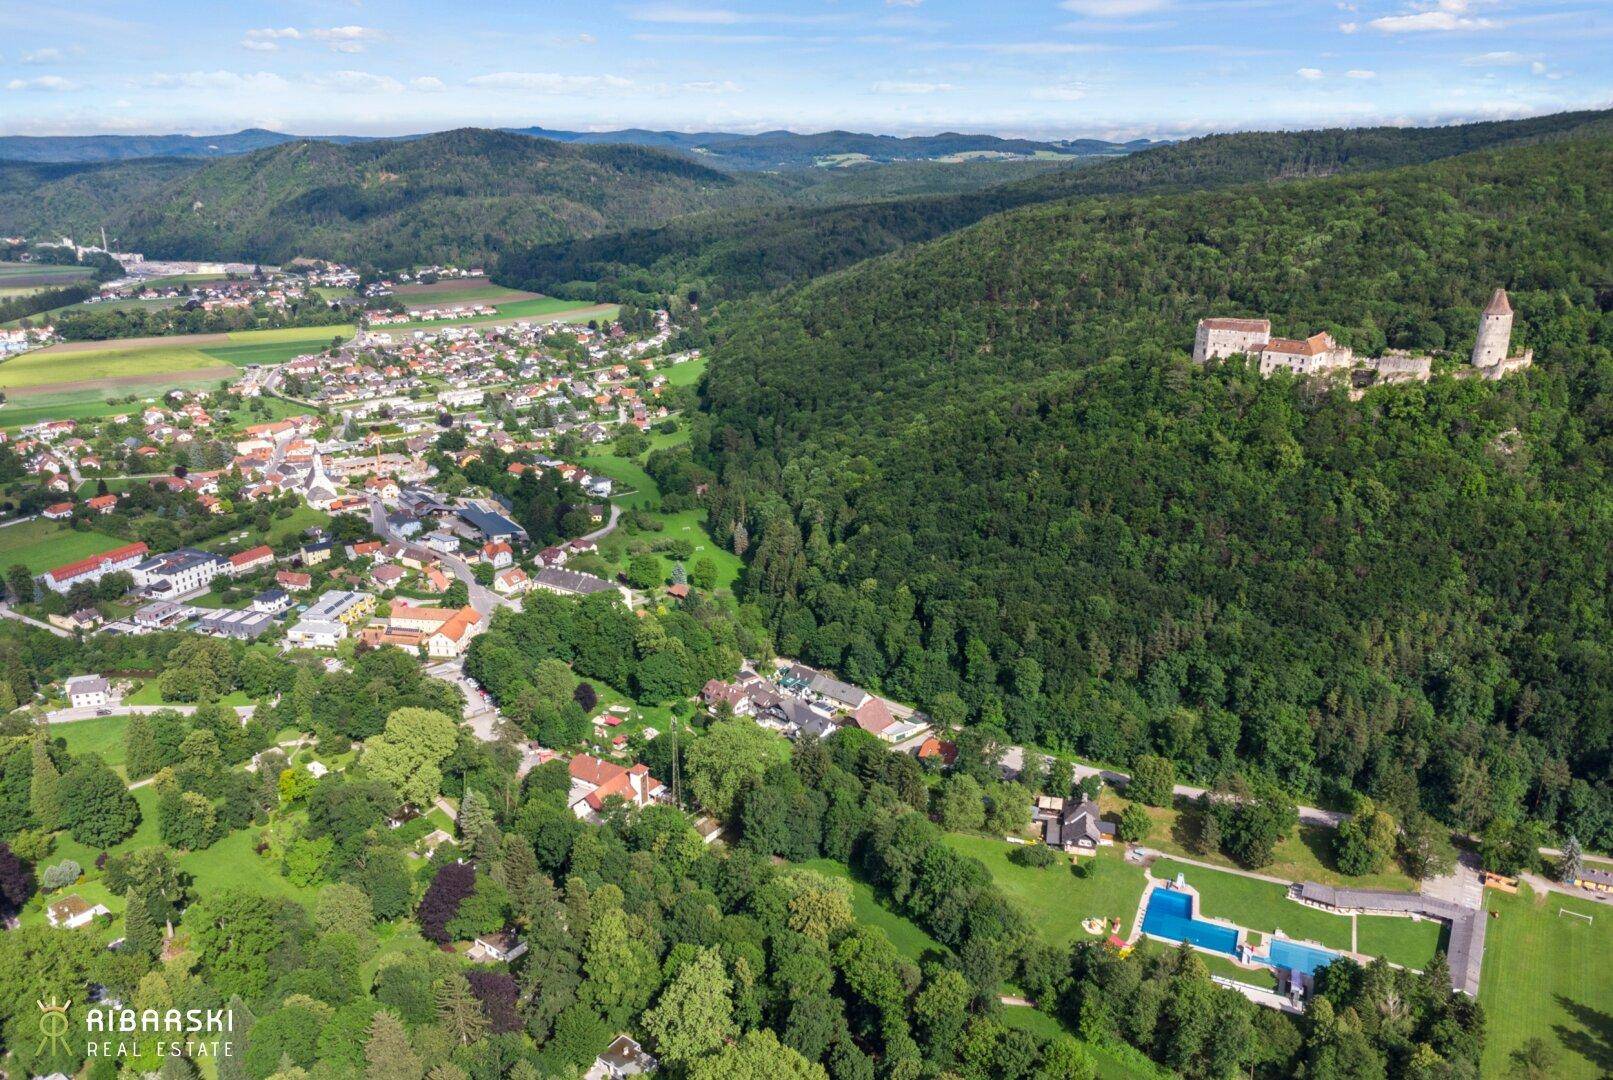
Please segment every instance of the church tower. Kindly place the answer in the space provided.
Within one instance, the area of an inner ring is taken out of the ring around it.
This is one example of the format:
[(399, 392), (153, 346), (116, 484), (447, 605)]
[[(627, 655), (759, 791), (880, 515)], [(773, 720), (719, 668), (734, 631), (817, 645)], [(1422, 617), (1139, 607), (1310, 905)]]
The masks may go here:
[(1479, 368), (1488, 368), (1508, 360), (1513, 314), (1505, 289), (1497, 288), (1481, 316), (1471, 359), (1472, 366)]

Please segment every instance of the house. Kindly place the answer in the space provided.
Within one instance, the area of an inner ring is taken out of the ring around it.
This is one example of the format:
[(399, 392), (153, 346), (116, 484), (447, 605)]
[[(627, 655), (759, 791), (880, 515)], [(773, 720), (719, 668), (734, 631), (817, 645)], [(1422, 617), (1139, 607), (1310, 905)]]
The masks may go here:
[(100, 612), (92, 607), (86, 607), (65, 615), (51, 613), (46, 616), (47, 622), (54, 626), (73, 632), (91, 630), (103, 623), (104, 619)]
[(1037, 798), (1032, 820), (1043, 825), (1044, 842), (1049, 846), (1073, 854), (1093, 854), (1099, 846), (1112, 843), (1114, 825), (1102, 821), (1098, 805), (1093, 799), (1081, 800), (1042, 796)]
[(594, 1064), (584, 1075), (584, 1080), (627, 1080), (632, 1077), (648, 1075), (658, 1070), (659, 1062), (645, 1051), (635, 1040), (625, 1034), (617, 1037), (604, 1052), (597, 1057)]
[(331, 590), (321, 595), (304, 613), (304, 619), (340, 622), (348, 627), (368, 618), (377, 605), (375, 597), (366, 593), (342, 590)]
[(690, 588), (687, 584), (677, 583), (669, 586), (667, 591), (669, 596), (673, 599), (680, 600), (686, 599), (690, 594)]
[(66, 693), (72, 708), (98, 708), (108, 705), (112, 700), (111, 688), (107, 680), (99, 675), (87, 675), (68, 679), (66, 685)]
[(153, 630), (166, 628), (182, 622), (188, 617), (188, 609), (178, 604), (167, 601), (153, 601), (136, 610), (133, 617), (135, 624), (140, 627)]
[(273, 614), (278, 614), (291, 606), (291, 598), (285, 590), (277, 587), (265, 590), (254, 597), (251, 603), (251, 610)]
[(532, 580), (535, 587), (563, 595), (585, 596), (620, 588), (612, 583), (596, 576), (579, 572), (552, 567), (546, 567), (538, 572)]
[(899, 726), (883, 699), (870, 695), (853, 711), (853, 720), (859, 728), (884, 740), (891, 741), (891, 732)]
[(274, 563), (274, 552), (268, 545), (259, 545), (228, 557), (228, 566), (225, 572), (233, 578), (249, 574)]
[(505, 963), (513, 961), (526, 953), (528, 948), (527, 944), (519, 940), (511, 930), (477, 936), (467, 954), (467, 958), (474, 962), (483, 963)]
[(608, 799), (615, 797), (639, 808), (667, 797), (666, 787), (649, 773), (647, 766), (636, 764), (628, 768), (585, 754), (578, 754), (571, 759), (569, 770), (572, 780), (571, 792), (568, 801), (577, 817), (585, 818), (602, 810)]
[(1589, 891), (1606, 894), (1613, 893), (1613, 871), (1597, 868), (1583, 868), (1575, 879), (1566, 883)]
[(511, 567), (499, 571), (495, 575), (493, 584), (495, 591), (506, 595), (526, 592), (531, 586), (530, 580), (524, 570), (519, 567)]
[(957, 747), (955, 743), (930, 736), (920, 745), (917, 752), (917, 756), (920, 760), (937, 759), (945, 766), (950, 766), (954, 763), (957, 753)]
[(321, 649), (334, 649), (340, 641), (348, 637), (349, 629), (344, 623), (330, 620), (313, 620), (304, 617), (287, 631), (287, 643), (292, 646)]
[(402, 582), (408, 576), (408, 571), (403, 567), (391, 564), (376, 566), (369, 575), (377, 585), (384, 589), (392, 588)]
[(88, 500), (86, 506), (91, 512), (102, 515), (110, 513), (116, 508), (117, 496), (109, 493), (105, 495), (97, 496)]
[(312, 578), (310, 574), (286, 570), (281, 570), (276, 573), (276, 584), (289, 592), (298, 592), (305, 591), (311, 587)]
[(863, 706), (870, 696), (867, 692), (856, 686), (837, 680), (822, 672), (816, 672), (811, 677), (805, 688), (810, 695), (834, 704), (837, 707), (854, 712)]
[(275, 623), (275, 613), (252, 609), (240, 610), (221, 609), (207, 612), (201, 615), (195, 628), (197, 632), (244, 641), (255, 640), (269, 630)]
[(51, 504), (41, 512), (41, 516), (48, 520), (64, 520), (72, 516), (74, 505), (71, 501)]
[(450, 834), (439, 828), (423, 836), (414, 849), (424, 857), (434, 857), (436, 851), (445, 844), (457, 846), (457, 843)]
[(136, 586), (152, 596), (176, 597), (205, 588), (228, 566), (227, 561), (218, 555), (192, 548), (181, 548), (176, 551), (150, 558), (136, 565), (132, 571)]
[(119, 547), (84, 559), (53, 568), (40, 575), (39, 579), (47, 588), (59, 593), (66, 593), (75, 585), (81, 582), (97, 582), (108, 573), (130, 571), (145, 558), (149, 550), (145, 543), (138, 542)]
[(455, 609), (415, 606), (403, 601), (392, 601), (387, 629), (392, 635), (400, 632), (416, 634), (427, 655), (436, 658), (454, 658), (462, 655), (472, 639), (484, 629), (480, 614), (471, 606)]
[(495, 569), (502, 569), (511, 565), (514, 560), (513, 550), (507, 542), (500, 541), (486, 543), (481, 550), (481, 559)]
[(91, 923), (98, 916), (111, 914), (105, 905), (98, 903), (92, 905), (76, 894), (64, 897), (47, 905), (46, 914), (49, 925), (58, 928), (76, 929)]

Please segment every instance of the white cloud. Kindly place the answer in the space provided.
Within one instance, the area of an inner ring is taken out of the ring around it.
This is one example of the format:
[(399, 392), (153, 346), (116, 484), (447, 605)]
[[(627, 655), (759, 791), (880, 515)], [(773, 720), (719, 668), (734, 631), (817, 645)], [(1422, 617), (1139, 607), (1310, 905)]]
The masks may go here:
[(253, 93), (281, 93), (289, 89), (289, 83), (281, 76), (271, 72), (241, 73), (221, 69), (210, 71), (195, 71), (180, 73), (160, 73), (144, 79), (144, 85), (156, 89), (174, 89)]
[(1349, 34), (1354, 34), (1359, 28), (1359, 24), (1355, 22), (1345, 22), (1339, 24), (1339, 29), (1342, 33)]
[(278, 28), (265, 28), (249, 29), (245, 34), (240, 44), (245, 48), (256, 51), (275, 51), (279, 49), (279, 40), (297, 40), (301, 38), (301, 32), (294, 27)]
[(946, 83), (924, 82), (882, 81), (873, 84), (871, 89), (876, 93), (899, 95), (925, 95), (949, 92), (958, 89), (954, 85)]
[(380, 39), (380, 32), (372, 28), (356, 25), (342, 26), (310, 30), (307, 35), (312, 39), (324, 42), (333, 51), (345, 53), (360, 53), (371, 43)]
[(480, 88), (520, 91), (543, 94), (594, 93), (630, 90), (636, 86), (631, 80), (613, 75), (590, 76), (568, 75), (546, 72), (496, 72), (466, 79), (467, 85)]
[(53, 47), (48, 47), (23, 53), (20, 58), (21, 62), (27, 64), (40, 64), (55, 63), (60, 61), (65, 57), (61, 50)]
[(1471, 15), (1471, 0), (1434, 0), (1434, 3), (1417, 3), (1412, 12), (1373, 19), (1367, 25), (1383, 33), (1431, 32), (1489, 29), (1500, 26), (1495, 20)]
[(11, 91), (31, 91), (64, 92), (78, 89), (77, 83), (59, 76), (49, 75), (27, 79), (15, 78), (6, 83), (6, 90)]
[(686, 91), (694, 93), (713, 94), (730, 94), (742, 92), (742, 86), (731, 80), (723, 80), (721, 81), (697, 81), (684, 83), (681, 88)]
[(1319, 69), (1311, 67), (1303, 67), (1296, 70), (1296, 74), (1301, 78), (1310, 81), (1315, 81), (1323, 78), (1323, 72)]
[(1348, 78), (1360, 80), (1370, 80), (1376, 78), (1377, 74), (1375, 71), (1364, 69), (1352, 69), (1345, 72)]
[(885, 0), (886, 6), (892, 6), (907, 7), (911, 8), (920, 6), (923, 0)]
[(1158, 11), (1168, 6), (1168, 0), (1062, 0), (1060, 7), (1091, 18), (1123, 18)]
[(403, 83), (393, 77), (354, 70), (342, 70), (315, 78), (312, 84), (321, 89), (358, 93), (380, 93), (391, 94), (401, 92), (404, 88)]
[(421, 92), (441, 92), (446, 90), (447, 86), (441, 79), (434, 76), (420, 76), (410, 80), (410, 88)]
[(744, 21), (744, 17), (739, 13), (728, 9), (691, 7), (657, 3), (645, 5), (632, 9), (628, 16), (636, 21), (705, 25), (732, 25)]
[(1029, 96), (1034, 99), (1045, 101), (1060, 101), (1067, 102), (1079, 100), (1086, 96), (1087, 90), (1085, 86), (1075, 83), (1064, 83), (1034, 89)]

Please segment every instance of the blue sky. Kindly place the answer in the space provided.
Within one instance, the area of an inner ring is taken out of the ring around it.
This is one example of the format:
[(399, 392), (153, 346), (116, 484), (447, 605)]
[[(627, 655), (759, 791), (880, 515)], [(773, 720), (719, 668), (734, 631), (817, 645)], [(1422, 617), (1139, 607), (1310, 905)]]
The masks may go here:
[(7, 3), (0, 10), (0, 133), (219, 132), (255, 125), (299, 133), (406, 133), (464, 125), (605, 128), (626, 126), (737, 130), (842, 128), (903, 133), (964, 130), (1049, 137), (1171, 135), (1220, 130), (1507, 117), (1613, 104), (1613, 2), (1592, 0), (625, 0), (247, 2), (74, 0), (70, 3)]

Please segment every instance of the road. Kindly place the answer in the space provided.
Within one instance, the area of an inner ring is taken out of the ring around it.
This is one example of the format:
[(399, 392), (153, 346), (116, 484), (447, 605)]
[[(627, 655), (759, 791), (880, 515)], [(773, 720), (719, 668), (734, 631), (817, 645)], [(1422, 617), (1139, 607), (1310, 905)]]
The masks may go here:
[[(1349, 817), (1347, 813), (1302, 805), (1297, 807), (1300, 822), (1334, 829)], [(1097, 776), (1106, 784), (1113, 787), (1124, 787), (1130, 780), (1129, 774), (1075, 762), (1072, 774), (1077, 781)], [(1001, 767), (1010, 775), (1018, 775), (1024, 764), (1024, 747), (1011, 745), (1004, 753), (1000, 761)], [(1175, 795), (1193, 801), (1206, 793), (1206, 789), (1178, 783), (1173, 789)], [(1049, 759), (1044, 756), (1044, 763)]]
[(513, 599), (504, 597), (480, 584), (468, 564), (456, 555), (447, 555), (422, 545), (412, 543), (394, 531), (388, 522), (384, 505), (378, 497), (370, 495), (369, 505), (372, 528), (382, 539), (400, 544), (414, 557), (426, 561), (433, 560), (440, 561), (459, 580), (467, 585), (471, 605), (483, 618), (496, 607), (502, 606), (518, 610), (518, 606)]
[(609, 535), (617, 526), (621, 511), (620, 507), (612, 501), (609, 505), (609, 518), (606, 524), (599, 529), (578, 538), (583, 541), (595, 543)]
[(28, 624), (63, 638), (73, 638), (74, 634), (67, 630), (33, 618), (25, 615), (12, 609), (9, 604), (0, 602), (0, 616)]
[[(101, 715), (148, 715), (170, 711), (186, 715), (192, 715), (199, 706), (193, 705), (133, 705), (112, 704), (96, 708), (66, 708), (50, 711), (45, 714), (46, 721), (51, 724), (65, 723), (96, 718)], [(240, 705), (234, 707), (238, 716), (245, 719), (253, 715), (257, 705)]]

